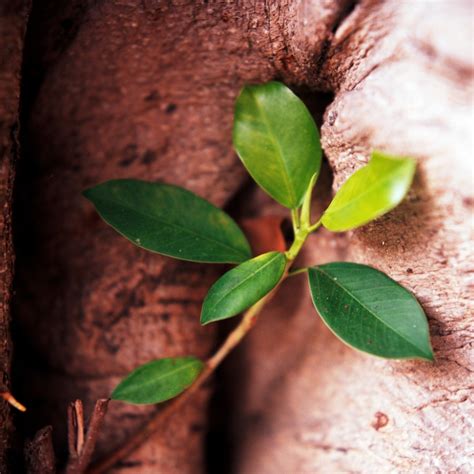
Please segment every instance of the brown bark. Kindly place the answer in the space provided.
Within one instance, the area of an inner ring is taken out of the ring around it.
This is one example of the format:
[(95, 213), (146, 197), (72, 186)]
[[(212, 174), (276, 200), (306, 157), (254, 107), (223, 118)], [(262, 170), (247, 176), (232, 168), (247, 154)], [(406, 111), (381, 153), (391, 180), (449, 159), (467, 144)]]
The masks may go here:
[[(191, 353), (202, 357), (207, 355), (215, 340), (212, 328), (199, 328), (200, 304), (217, 271), (192, 264), (177, 263), (136, 249), (105, 226), (80, 194), (85, 187), (113, 177), (136, 177), (171, 182), (186, 186), (220, 206), (226, 203), (247, 178), (230, 147), (233, 100), (244, 82), (263, 82), (277, 75), (279, 66), (288, 73), (301, 63), (296, 59), (308, 36), (314, 49), (322, 47), (322, 31), (337, 18), (337, 9), (324, 7), (311, 37), (297, 26), (304, 18), (304, 11), (291, 4), (204, 2), (67, 2), (66, 7), (52, 1), (36, 3), (29, 35), (30, 50), (27, 61), (31, 90), (39, 89), (29, 100), (26, 172), (36, 171), (24, 179), (23, 191), (29, 190), (21, 220), (28, 224), (22, 232), (28, 242), (19, 241), (18, 312), (33, 359), (41, 358), (46, 364), (33, 369), (29, 396), (46, 399), (34, 412), (44, 414), (38, 422), (54, 424), (57, 439), (64, 440), (65, 408), (69, 400), (81, 397), (89, 407), (95, 398), (107, 395), (122, 376), (141, 363), (157, 357)], [(197, 472), (203, 464), (202, 450), (207, 392), (203, 394), (154, 439), (131, 457), (126, 466), (129, 471)], [(127, 405), (113, 404), (99, 450), (102, 454), (140, 425), (149, 409), (136, 409)], [(285, 40), (296, 33), (294, 53), (288, 54)]]
[[(12, 246), (11, 225), (11, 201), (14, 172), (14, 163), (18, 150), (18, 125), (20, 78), (23, 44), (29, 2), (19, 0), (0, 5), (0, 158), (0, 310), (0, 392), (11, 391), (10, 367), (12, 350), (10, 338), (10, 305), (14, 255)], [(11, 408), (4, 400), (0, 400), (0, 468), (6, 465), (7, 453), (10, 446), (12, 427)]]
[(24, 452), (25, 460), (25, 466), (27, 474), (55, 474), (56, 468), (55, 456), (52, 439), (52, 426), (48, 426), (38, 431), (32, 440), (26, 440)]
[[(467, 283), (471, 196), (468, 159), (469, 102), (472, 97), (472, 63), (464, 34), (470, 10), (467, 2), (434, 7), (383, 2), (362, 2), (350, 13), (353, 2), (321, 0), (293, 2), (160, 2), (152, 0), (69, 2), (50, 0), (36, 3), (29, 32), (26, 68), (29, 83), (25, 116), (28, 128), (19, 217), (17, 310), (29, 372), (27, 399), (38, 424), (53, 423), (57, 444), (65, 444), (66, 404), (77, 397), (84, 400), (89, 413), (96, 398), (104, 397), (126, 372), (151, 358), (190, 353), (205, 357), (217, 340), (210, 327), (199, 328), (200, 302), (218, 270), (193, 264), (175, 262), (135, 249), (103, 224), (79, 194), (85, 187), (113, 177), (134, 177), (178, 183), (222, 206), (245, 184), (246, 176), (230, 146), (233, 101), (243, 83), (280, 78), (294, 84), (337, 93), (325, 116), (322, 131), (323, 144), (338, 186), (376, 147), (420, 158), (420, 171), (413, 193), (400, 209), (364, 230), (334, 237), (323, 231), (313, 238), (305, 258), (310, 262), (345, 258), (376, 265), (415, 291), (429, 314), (438, 363), (388, 362), (359, 355), (340, 345), (315, 318), (300, 275), (287, 284), (236, 361), (239, 383), (235, 390), (235, 467), (237, 472), (428, 471), (466, 470), (469, 463), (465, 450), (467, 428), (470, 330)], [(119, 467), (121, 472), (199, 472), (204, 469), (203, 446), (208, 389)], [(150, 411), (112, 403), (98, 451), (104, 454), (140, 425)], [(259, 192), (244, 197), (255, 201), (243, 214), (274, 213), (276, 208)], [(329, 199), (329, 177), (317, 186), (326, 191), (318, 206)]]
[(469, 446), (473, 431), (473, 352), (472, 315), (474, 311), (469, 275), (472, 271), (472, 141), (473, 59), (471, 23), (473, 12), (471, 2), (416, 3), (390, 2), (361, 2), (336, 31), (327, 52), (318, 85), (336, 90), (336, 97), (326, 111), (322, 131), (323, 148), (334, 172), (336, 188), (358, 167), (367, 160), (371, 149), (378, 148), (396, 154), (415, 156), (419, 162), (416, 183), (403, 205), (379, 221), (347, 235), (347, 254), (326, 250), (328, 235), (314, 237), (312, 263), (341, 258), (375, 265), (415, 292), (428, 315), (436, 359), (434, 364), (419, 362), (389, 362), (364, 356), (345, 347), (316, 319), (308, 297), (304, 295), (293, 312), (295, 290), (289, 290), (284, 311), (285, 294), (252, 335), (244, 358), (257, 362), (245, 365), (250, 368), (246, 388), (238, 396), (236, 432), (241, 440), (237, 472), (446, 472), (469, 473), (474, 469), (474, 461)]

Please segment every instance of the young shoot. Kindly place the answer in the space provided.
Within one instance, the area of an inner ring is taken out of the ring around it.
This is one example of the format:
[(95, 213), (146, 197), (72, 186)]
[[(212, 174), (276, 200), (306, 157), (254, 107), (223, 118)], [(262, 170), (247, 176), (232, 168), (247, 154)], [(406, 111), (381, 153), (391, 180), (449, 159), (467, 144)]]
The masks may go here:
[(289, 88), (278, 82), (244, 87), (236, 101), (233, 134), (234, 147), (244, 166), (259, 186), (271, 197), (289, 210), (294, 230), (294, 240), (285, 252), (274, 251), (252, 257), (249, 243), (236, 222), (222, 210), (187, 190), (166, 183), (153, 183), (132, 179), (112, 180), (86, 190), (84, 194), (94, 205), (101, 217), (120, 234), (143, 249), (170, 257), (195, 262), (236, 264), (212, 285), (202, 305), (201, 324), (208, 324), (244, 313), (240, 322), (213, 356), (206, 363), (190, 356), (153, 360), (134, 370), (113, 390), (112, 399), (138, 404), (160, 403), (182, 394), (177, 400), (189, 398), (253, 326), (258, 315), (288, 275), (306, 273), (314, 306), (324, 322), (341, 341), (360, 351), (388, 359), (433, 359), (426, 316), (415, 296), (384, 273), (370, 266), (345, 261), (294, 269), (293, 264), (308, 236), (322, 226), (333, 232), (343, 232), (358, 228), (389, 212), (403, 200), (412, 183), (416, 165), (412, 158), (391, 156), (374, 150), (368, 164), (357, 171), (341, 186), (329, 206), (317, 220), (311, 221), (311, 196), (316, 191), (322, 156), (319, 133), (311, 115), (303, 103)]

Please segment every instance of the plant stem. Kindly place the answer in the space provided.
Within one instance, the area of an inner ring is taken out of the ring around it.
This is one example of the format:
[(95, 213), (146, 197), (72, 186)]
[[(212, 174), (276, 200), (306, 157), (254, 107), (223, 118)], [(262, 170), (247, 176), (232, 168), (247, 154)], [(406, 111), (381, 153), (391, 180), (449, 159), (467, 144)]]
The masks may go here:
[(300, 251), (308, 235), (308, 230), (301, 227), (296, 234), (293, 242), (290, 248), (286, 251), (285, 255), (288, 262), (293, 262), (296, 257)]
[(307, 267), (303, 267), (303, 268), (296, 269), (288, 272), (288, 277), (290, 277), (298, 275), (306, 272), (308, 269)]
[(239, 343), (252, 328), (255, 325), (258, 315), (273, 296), (281, 284), (288, 277), (288, 270), (292, 263), (292, 260), (288, 260), (282, 277), (273, 290), (252, 306), (245, 312), (239, 324), (232, 330), (218, 350), (207, 361), (204, 369), (199, 376), (189, 388), (178, 397), (172, 401), (163, 409), (156, 412), (141, 429), (124, 442), (118, 449), (96, 464), (91, 467), (87, 472), (90, 474), (101, 474), (106, 472), (110, 469), (118, 462), (122, 460), (135, 450), (163, 425), (168, 418), (175, 414), (178, 409), (186, 403), (197, 391), (211, 375), (225, 358)]
[(274, 289), (245, 312), (240, 322), (228, 336), (217, 352), (208, 359), (202, 372), (190, 387), (179, 396), (167, 404), (164, 409), (157, 411), (142, 428), (128, 439), (115, 451), (88, 470), (89, 474), (101, 474), (107, 471), (117, 463), (125, 458), (136, 449), (164, 424), (167, 419), (175, 414), (199, 389), (212, 374), (225, 358), (239, 343), (252, 328), (256, 322), (258, 315), (275, 293), (281, 284), (287, 277), (304, 272), (305, 268), (296, 270), (289, 275), (288, 271), (306, 240), (307, 236), (321, 225), (321, 219), (311, 226), (309, 220), (309, 208), (312, 188), (316, 179), (316, 175), (312, 180), (303, 207), (304, 212), (303, 221), (300, 220), (300, 216), (297, 209), (291, 209), (292, 219), (295, 237), (291, 246), (285, 253), (287, 263), (282, 277)]
[(308, 228), (310, 225), (310, 214), (312, 191), (316, 183), (318, 176), (316, 172), (312, 177), (305, 195), (301, 211), (301, 223), (303, 228)]
[(294, 235), (295, 235), (299, 232), (301, 221), (300, 223), (300, 218), (299, 214), (298, 209), (291, 209), (291, 214), (293, 227)]
[(321, 226), (322, 222), (322, 218), (320, 218), (316, 223), (309, 227), (308, 232), (309, 233), (311, 233), (318, 229)]

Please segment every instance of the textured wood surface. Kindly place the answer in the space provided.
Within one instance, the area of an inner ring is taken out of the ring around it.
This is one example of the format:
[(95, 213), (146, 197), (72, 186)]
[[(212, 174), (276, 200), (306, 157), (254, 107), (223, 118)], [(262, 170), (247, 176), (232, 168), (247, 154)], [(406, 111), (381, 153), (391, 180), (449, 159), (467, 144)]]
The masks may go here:
[[(0, 4), (0, 186), (0, 392), (11, 390), (10, 368), (12, 352), (10, 336), (10, 308), (14, 253), (12, 246), (11, 219), (12, 205), (12, 193), (14, 174), (14, 164), (18, 154), (18, 135), (19, 127), (18, 123), (20, 86), (20, 73), (22, 61), (23, 40), (26, 27), (27, 16), (29, 2), (20, 0)], [(0, 403), (0, 471), (6, 464), (7, 452), (10, 445), (12, 428), (11, 407), (1, 398)]]
[[(35, 361), (28, 393), (38, 427), (52, 422), (56, 441), (64, 441), (65, 406), (70, 399), (81, 398), (89, 405), (97, 397), (106, 396), (121, 377), (137, 365), (157, 357), (191, 353), (203, 358), (215, 344), (213, 328), (202, 329), (199, 324), (200, 303), (218, 271), (193, 264), (178, 263), (138, 250), (107, 228), (80, 194), (85, 187), (110, 178), (134, 177), (171, 182), (186, 186), (218, 205), (224, 205), (245, 182), (245, 173), (230, 147), (233, 102), (243, 83), (266, 81), (278, 74), (276, 63), (285, 53), (282, 31), (290, 33), (286, 25), (298, 25), (304, 13), (289, 4), (190, 2), (70, 2), (62, 6), (55, 1), (36, 3), (30, 30), (26, 69), (31, 84), (27, 103), (29, 147), (22, 174), (21, 239), (19, 243), (17, 312), (24, 332), (25, 359)], [(206, 394), (127, 462), (129, 472), (198, 472), (203, 465), (202, 450), (206, 419)], [(143, 412), (126, 405), (113, 404), (108, 415), (109, 422), (99, 452), (105, 452), (143, 422)], [(334, 21), (334, 9), (323, 9), (322, 24)]]
[[(104, 225), (80, 194), (84, 187), (114, 177), (161, 179), (188, 187), (218, 205), (226, 205), (248, 181), (230, 145), (233, 102), (242, 84), (278, 78), (303, 90), (310, 103), (328, 100), (316, 91), (332, 91), (335, 95), (324, 116), (321, 136), (337, 188), (351, 172), (366, 161), (371, 147), (415, 156), (420, 162), (416, 184), (406, 203), (389, 216), (362, 230), (334, 237), (323, 231), (313, 238), (305, 257), (308, 262), (348, 259), (373, 264), (414, 290), (429, 314), (437, 363), (388, 362), (360, 355), (344, 347), (316, 320), (300, 276), (286, 286), (232, 364), (232, 379), (238, 381), (225, 425), (232, 425), (234, 471), (245, 474), (278, 472), (469, 472), (471, 465), (467, 450), (472, 374), (472, 325), (468, 283), (472, 229), (472, 144), (469, 128), (472, 118), (473, 70), (470, 2), (416, 3), (385, 1), (162, 2), (153, 0), (62, 2), (50, 0), (36, 3), (29, 28), (25, 70), (29, 88), (24, 98), (26, 151), (19, 185), (18, 220), (18, 277), (16, 310), (20, 323), (19, 359), (26, 366), (24, 395), (31, 410), (30, 427), (53, 423), (57, 445), (65, 444), (66, 404), (77, 397), (85, 400), (87, 412), (95, 398), (106, 396), (124, 373), (151, 358), (188, 353), (205, 357), (216, 343), (216, 332), (198, 325), (201, 300), (219, 270), (188, 263), (178, 263), (137, 250)], [(203, 449), (209, 386), (195, 402), (120, 466), (119, 472), (197, 473), (204, 470)], [(148, 410), (112, 405), (98, 453), (107, 451), (142, 423)], [(249, 191), (253, 206), (241, 206), (243, 216), (275, 213), (263, 195)], [(325, 191), (318, 205), (329, 199), (329, 177), (317, 188)]]
[(314, 236), (312, 263), (342, 258), (376, 266), (414, 291), (428, 314), (436, 359), (434, 364), (419, 362), (389, 362), (361, 355), (343, 346), (315, 317), (307, 295), (292, 312), (295, 288), (266, 315), (247, 346), (246, 362), (252, 361), (245, 390), (238, 397), (236, 432), (242, 441), (237, 456), (240, 473), (306, 472), (446, 472), (469, 473), (474, 469), (474, 460), (470, 445), (473, 431), (473, 294), (472, 215), (473, 193), (472, 143), (473, 69), (472, 4), (468, 2), (386, 2), (361, 2), (340, 25), (330, 43), (317, 85), (335, 90), (335, 99), (326, 110), (322, 131), (323, 148), (334, 172), (335, 188), (367, 160), (370, 150), (377, 148), (397, 154), (415, 156), (419, 162), (416, 182), (406, 201), (392, 213), (363, 229), (347, 234), (346, 254), (326, 249), (328, 235)]

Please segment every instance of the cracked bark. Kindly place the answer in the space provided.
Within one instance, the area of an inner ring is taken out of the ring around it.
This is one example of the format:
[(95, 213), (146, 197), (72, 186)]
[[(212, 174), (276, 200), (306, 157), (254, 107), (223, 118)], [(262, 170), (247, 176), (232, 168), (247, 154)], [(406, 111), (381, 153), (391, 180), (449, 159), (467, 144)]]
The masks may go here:
[[(404, 471), (466, 470), (470, 465), (465, 450), (470, 402), (467, 391), (472, 338), (466, 284), (469, 261), (470, 169), (465, 150), (469, 147), (469, 103), (472, 92), (472, 61), (467, 20), (472, 12), (468, 2), (433, 6), (400, 4), (394, 1), (357, 3), (322, 0), (291, 2), (160, 2), (152, 0), (65, 2), (50, 0), (35, 3), (28, 35), (24, 86), (25, 155), (18, 196), (18, 275), (16, 313), (22, 327), (18, 337), (27, 371), (24, 399), (31, 408), (30, 426), (53, 424), (57, 446), (65, 441), (67, 403), (81, 397), (89, 412), (95, 399), (106, 396), (124, 373), (152, 358), (189, 353), (205, 357), (217, 340), (215, 332), (198, 327), (200, 304), (217, 271), (198, 265), (174, 262), (133, 248), (102, 223), (79, 194), (84, 187), (112, 177), (161, 179), (188, 187), (218, 205), (226, 204), (245, 182), (245, 174), (229, 145), (233, 102), (242, 84), (280, 78), (294, 85), (336, 93), (323, 119), (322, 140), (337, 186), (366, 159), (371, 147), (418, 157), (421, 167), (414, 190), (400, 209), (364, 230), (334, 237), (322, 232), (312, 240), (306, 255), (308, 261), (350, 259), (375, 265), (414, 290), (429, 314), (438, 363), (388, 362), (361, 356), (345, 348), (317, 322), (299, 276), (290, 281), (233, 363), (239, 374), (239, 386), (235, 388), (235, 472)], [(204, 469), (203, 448), (209, 387), (205, 388), (193, 403), (120, 466), (120, 472), (195, 473)], [(104, 453), (139, 426), (150, 411), (112, 403), (97, 453)], [(249, 214), (275, 212), (259, 194)]]

